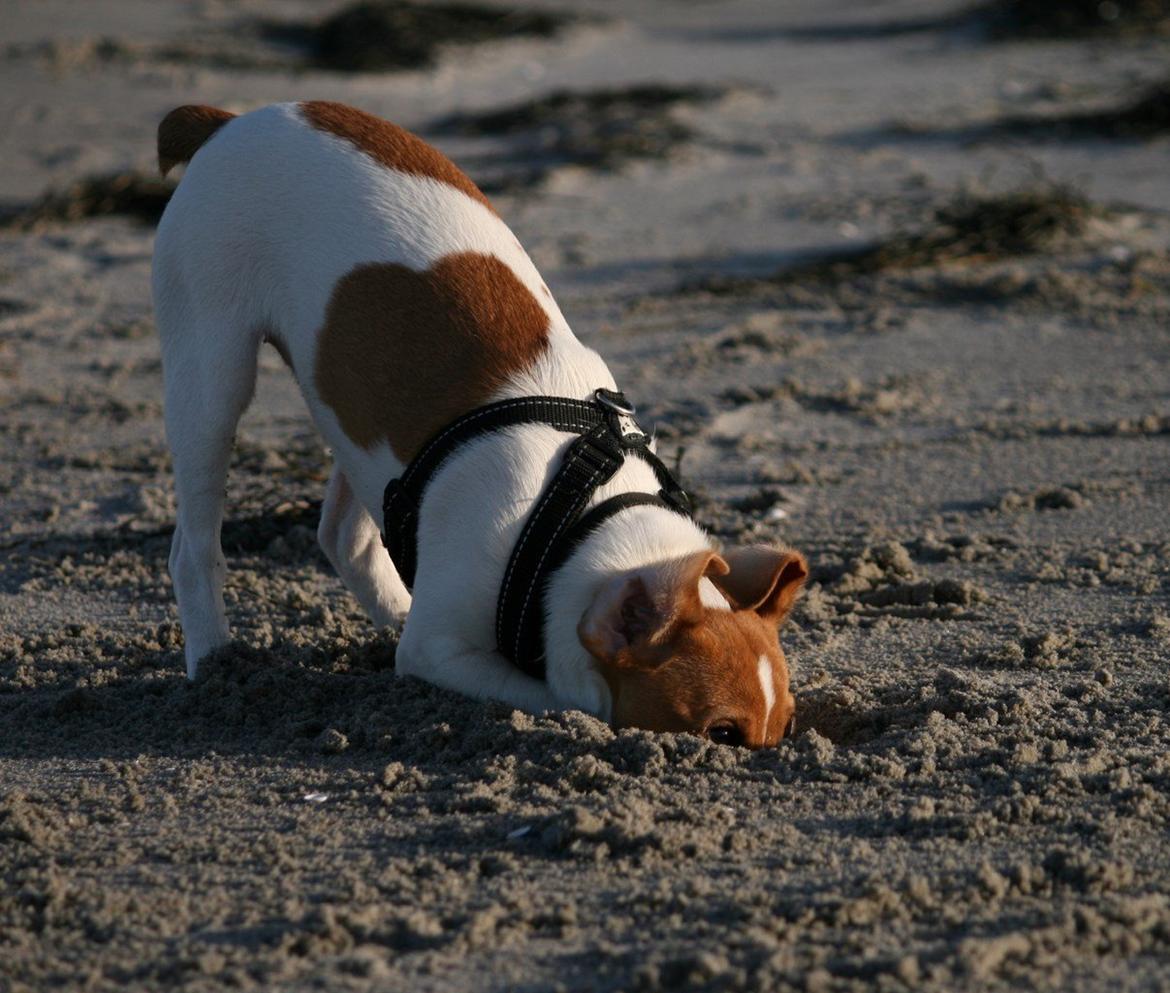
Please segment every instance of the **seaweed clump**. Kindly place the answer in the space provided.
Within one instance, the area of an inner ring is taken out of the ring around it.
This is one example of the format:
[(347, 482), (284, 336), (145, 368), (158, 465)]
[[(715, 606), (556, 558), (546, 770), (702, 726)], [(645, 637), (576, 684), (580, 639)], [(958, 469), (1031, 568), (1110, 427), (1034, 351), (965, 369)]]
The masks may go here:
[(116, 215), (127, 216), (146, 224), (157, 224), (175, 188), (172, 183), (131, 170), (81, 179), (60, 190), (52, 190), (27, 207), (8, 210), (0, 220), (0, 227), (26, 231), (51, 222), (74, 222), (90, 218)]
[(1115, 108), (1067, 114), (1057, 117), (1033, 119), (1014, 119), (1005, 123), (1005, 127), (1014, 131), (1029, 131), (1049, 129), (1062, 133), (1086, 133), (1117, 138), (1149, 138), (1170, 132), (1170, 80), (1165, 80), (1148, 87), (1129, 101)]
[(546, 11), (509, 9), (464, 2), (420, 5), (409, 0), (364, 0), (341, 10), (314, 25), (269, 24), (265, 32), (271, 39), (289, 42), (308, 48), (312, 62), (319, 67), (336, 71), (355, 72), (424, 68), (433, 64), (439, 47), (447, 43), (465, 44), (480, 43), (520, 36), (551, 37), (572, 19), (567, 15)]
[(725, 88), (647, 83), (623, 88), (609, 88), (586, 91), (559, 90), (542, 97), (486, 112), (459, 114), (438, 121), (433, 127), (436, 132), (472, 136), (512, 136), (520, 140), (517, 155), (525, 161), (525, 181), (534, 182), (544, 178), (552, 169), (564, 165), (612, 169), (634, 159), (666, 159), (681, 145), (696, 138), (693, 128), (674, 116), (673, 110), (683, 103), (709, 103), (726, 94)]
[(929, 225), (922, 231), (896, 233), (887, 240), (856, 251), (834, 254), (785, 272), (778, 277), (781, 282), (796, 275), (837, 278), (947, 264), (986, 262), (1039, 253), (1063, 238), (1076, 238), (1083, 234), (1093, 210), (1085, 197), (1070, 187), (1058, 184), (985, 197), (963, 196), (935, 210)]
[(1081, 193), (1064, 184), (1051, 184), (997, 195), (975, 196), (966, 193), (932, 211), (928, 223), (916, 230), (897, 231), (885, 240), (858, 248), (827, 253), (764, 277), (710, 276), (683, 286), (683, 292), (703, 292), (721, 295), (755, 291), (766, 286), (783, 287), (812, 283), (841, 284), (857, 278), (929, 267), (981, 264), (1040, 253), (1064, 241), (1074, 241), (1084, 234), (1095, 209)]
[(978, 9), (989, 21), (992, 37), (998, 40), (1064, 38), (1081, 38), (1098, 36), (1135, 37), (1151, 34), (1170, 34), (1170, 0), (1017, 0), (992, 0)]

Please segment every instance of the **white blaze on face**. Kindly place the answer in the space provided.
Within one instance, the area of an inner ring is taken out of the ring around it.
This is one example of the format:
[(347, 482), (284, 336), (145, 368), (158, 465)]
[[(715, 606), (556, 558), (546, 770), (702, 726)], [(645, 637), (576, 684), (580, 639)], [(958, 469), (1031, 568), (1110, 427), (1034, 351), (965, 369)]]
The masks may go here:
[(758, 674), (765, 702), (764, 727), (767, 728), (770, 714), (775, 702), (775, 693), (771, 660), (766, 654), (762, 654), (758, 661)]

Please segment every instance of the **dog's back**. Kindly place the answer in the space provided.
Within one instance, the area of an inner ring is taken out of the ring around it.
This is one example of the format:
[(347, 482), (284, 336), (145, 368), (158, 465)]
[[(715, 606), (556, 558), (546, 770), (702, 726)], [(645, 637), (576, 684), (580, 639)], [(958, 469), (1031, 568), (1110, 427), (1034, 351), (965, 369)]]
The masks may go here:
[(429, 436), (457, 416), (504, 393), (510, 381), (556, 362), (555, 352), (569, 350), (573, 364), (581, 361), (581, 349), (527, 254), (475, 184), (439, 152), (401, 128), (355, 109), (332, 103), (274, 105), (235, 119), (209, 108), (179, 108), (160, 125), (159, 156), (163, 168), (190, 156), (190, 165), (160, 225), (156, 247), (155, 297), (165, 354), (184, 349), (176, 334), (216, 335), (222, 360), (253, 367), (247, 356), (266, 338), (278, 347), (295, 372), (318, 426), (356, 476), (373, 453), (378, 481), (362, 500), (376, 507), (388, 467), (407, 462)]

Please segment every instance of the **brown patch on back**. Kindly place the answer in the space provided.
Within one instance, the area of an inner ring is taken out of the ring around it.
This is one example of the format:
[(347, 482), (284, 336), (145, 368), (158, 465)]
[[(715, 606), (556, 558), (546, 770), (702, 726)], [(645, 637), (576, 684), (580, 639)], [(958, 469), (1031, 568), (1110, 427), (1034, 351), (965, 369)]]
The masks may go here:
[(300, 105), (303, 115), (313, 127), (346, 140), (387, 168), (434, 179), (454, 187), (495, 212), (490, 202), (469, 177), (439, 151), (415, 135), (392, 123), (360, 110), (340, 103), (324, 101), (307, 101)]
[(347, 437), (365, 449), (387, 440), (398, 459), (409, 461), (429, 438), (457, 417), (486, 402), (514, 374), (530, 366), (547, 347), (549, 318), (539, 303), (508, 266), (494, 256), (469, 252), (447, 255), (422, 273), (397, 264), (379, 263), (360, 266), (338, 281), (328, 304), (325, 325), (319, 337), (314, 380), (321, 398), (335, 412)]
[(157, 149), (160, 173), (165, 177), (175, 165), (188, 162), (203, 144), (225, 124), (237, 115), (206, 105), (184, 105), (173, 110), (158, 124)]

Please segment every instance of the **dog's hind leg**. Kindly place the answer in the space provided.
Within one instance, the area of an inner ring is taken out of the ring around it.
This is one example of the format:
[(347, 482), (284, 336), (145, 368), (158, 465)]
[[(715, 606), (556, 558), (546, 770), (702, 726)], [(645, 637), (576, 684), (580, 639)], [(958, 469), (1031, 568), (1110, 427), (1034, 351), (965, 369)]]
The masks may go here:
[(327, 489), (318, 530), (318, 538), (323, 551), (345, 584), (377, 626), (399, 626), (409, 611), (411, 598), (383, 546), (379, 529), (362, 504), (356, 499), (342, 470), (335, 464)]
[(167, 437), (172, 453), (178, 517), (168, 564), (184, 633), (187, 676), (194, 680), (200, 659), (230, 640), (223, 599), (226, 566), (220, 543), (226, 480), (238, 420), (250, 402), (254, 388), (261, 334), (236, 327), (230, 319), (218, 321), (202, 311), (195, 317), (189, 308), (175, 306), (173, 297), (161, 299), (156, 292), (156, 312), (162, 346)]

